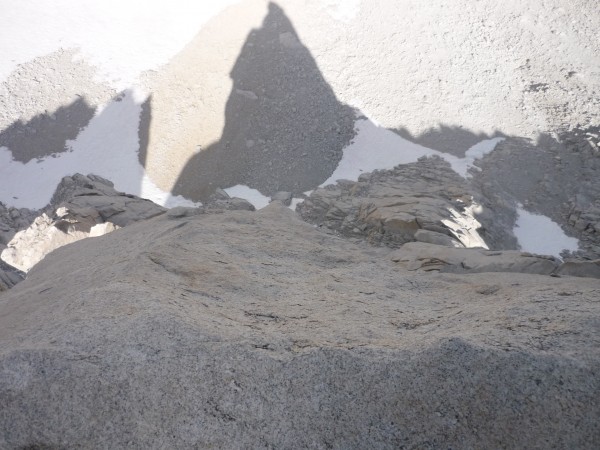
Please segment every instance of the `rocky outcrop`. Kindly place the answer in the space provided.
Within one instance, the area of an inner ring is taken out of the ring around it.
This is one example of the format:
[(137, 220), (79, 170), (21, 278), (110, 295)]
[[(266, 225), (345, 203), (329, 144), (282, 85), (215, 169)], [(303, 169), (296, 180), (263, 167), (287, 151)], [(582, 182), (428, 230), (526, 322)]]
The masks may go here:
[(283, 191), (278, 191), (271, 197), (271, 201), (278, 201), (282, 203), (286, 206), (290, 206), (292, 199), (293, 196), (291, 192)]
[(438, 271), (442, 272), (463, 273), (504, 272), (551, 275), (560, 266), (557, 259), (551, 256), (535, 255), (530, 253), (515, 251), (492, 251), (480, 249), (450, 248), (422, 242), (409, 242), (391, 254), (392, 261), (403, 263), (408, 270)]
[(0, 260), (0, 291), (3, 291), (13, 287), (15, 285), (24, 279), (25, 275), (24, 273)]
[(149, 200), (143, 199), (133, 195), (120, 192), (115, 190), (112, 182), (96, 175), (91, 174), (87, 176), (76, 174), (70, 177), (63, 178), (57, 187), (49, 206), (44, 211), (49, 215), (62, 206), (73, 215), (90, 219), (96, 223), (110, 222), (118, 227), (123, 227), (140, 220), (144, 220), (163, 213), (167, 210)]
[[(453, 171), (448, 163), (438, 157), (423, 158), (412, 164), (400, 165), (391, 170), (376, 171), (361, 175), (357, 182), (343, 180), (315, 191), (296, 209), (305, 220), (331, 230), (344, 236), (366, 238), (371, 244), (398, 247), (407, 242), (414, 241), (419, 231), (422, 239), (427, 239), (422, 230), (445, 235), (447, 244), (456, 241), (467, 247), (487, 247), (487, 240), (494, 242), (501, 240), (517, 245), (509, 232), (495, 226), (491, 211), (482, 207), (474, 200), (472, 191), (463, 179)], [(436, 241), (444, 238), (437, 236)]]
[[(12, 238), (1, 254), (2, 260), (21, 271), (26, 272), (53, 250), (73, 242), (90, 237), (97, 237), (139, 221), (145, 220), (162, 214), (168, 210), (148, 200), (116, 191), (110, 181), (92, 174), (86, 175), (77, 174), (63, 178), (57, 188), (50, 203), (24, 230), (17, 232), (11, 228)], [(196, 208), (177, 207), (169, 211), (169, 217), (176, 218), (207, 213), (219, 213), (230, 210), (238, 210), (255, 211), (254, 206), (246, 200), (229, 196), (224, 190), (218, 190), (214, 196), (203, 206)], [(15, 209), (5, 210), (19, 219), (15, 223), (20, 224), (24, 222), (23, 216), (30, 216), (35, 213), (27, 210), (17, 213)]]
[(96, 223), (87, 211), (84, 215), (76, 209), (70, 210), (61, 206), (51, 218), (44, 213), (40, 216), (25, 230), (18, 232), (10, 242), (6, 249), (2, 251), (1, 256), (4, 261), (24, 272), (28, 271), (49, 253), (60, 247), (84, 238), (99, 236), (115, 230), (116, 226), (110, 222), (104, 222)]
[(25, 229), (16, 233), (1, 254), (2, 260), (24, 272), (28, 271), (50, 252), (64, 245), (89, 237), (97, 237), (137, 221), (146, 219), (164, 213), (165, 209), (148, 200), (116, 191), (110, 181), (95, 175), (75, 175), (63, 178), (56, 190), (50, 203), (36, 219)]
[(248, 201), (244, 199), (236, 197), (231, 197), (227, 192), (222, 189), (218, 188), (213, 195), (212, 194), (204, 204), (202, 208), (204, 212), (220, 212), (230, 210), (237, 210), (254, 211), (255, 207)]
[(572, 189), (567, 205), (569, 209), (566, 213), (568, 223), (580, 238), (583, 250), (578, 253), (590, 259), (600, 259), (600, 184), (599, 180), (600, 162), (600, 127), (592, 127), (584, 130), (580, 129), (575, 130), (570, 133), (564, 133), (561, 137), (569, 153), (577, 156), (580, 163), (577, 172), (577, 189)]
[(420, 229), (415, 233), (414, 237), (416, 241), (423, 242), (431, 244), (440, 245), (448, 247), (458, 248), (465, 247), (455, 239), (445, 234), (440, 233), (432, 231)]
[[(577, 238), (579, 242), (579, 250), (566, 257), (588, 260), (600, 258), (600, 127), (589, 127), (585, 129), (574, 129), (552, 135), (540, 135), (536, 143), (524, 139), (508, 138), (497, 146), (496, 150), (486, 156), (478, 163), (482, 170), (474, 174), (473, 183), (492, 205), (497, 212), (504, 210), (503, 214), (497, 214), (499, 220), (509, 217), (511, 206), (517, 202), (523, 204), (528, 211), (547, 216), (560, 225), (567, 234)], [(508, 229), (512, 225), (508, 221), (504, 226)]]
[(191, 209), (138, 222), (117, 232), (58, 248), (33, 268), (23, 282), (0, 296), (0, 448), (429, 448), (595, 448), (599, 438), (600, 356), (598, 286), (597, 280), (509, 274), (424, 274), (406, 270), (390, 260), (389, 249), (358, 244), (323, 233), (298, 219), (289, 209), (276, 202), (257, 212), (240, 211), (206, 214)]
[(0, 252), (4, 249), (18, 231), (27, 228), (37, 216), (37, 212), (22, 208), (7, 207), (2, 203), (0, 201)]

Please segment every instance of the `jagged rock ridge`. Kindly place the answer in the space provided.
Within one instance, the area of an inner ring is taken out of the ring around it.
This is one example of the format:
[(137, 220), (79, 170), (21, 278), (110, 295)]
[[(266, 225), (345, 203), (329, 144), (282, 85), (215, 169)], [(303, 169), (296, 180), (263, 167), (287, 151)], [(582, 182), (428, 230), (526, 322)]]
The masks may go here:
[[(348, 237), (364, 238), (372, 244), (396, 247), (416, 239), (419, 231), (422, 239), (439, 241), (444, 239), (442, 235), (461, 242), (462, 246), (501, 249), (516, 249), (516, 240), (483, 197), (474, 197), (474, 190), (466, 181), (453, 171), (448, 163), (438, 157), (422, 158), (416, 163), (400, 165), (390, 170), (375, 171), (361, 175), (357, 182), (342, 180), (334, 184), (315, 190), (306, 201), (298, 206), (298, 211), (305, 220), (325, 227)], [(486, 202), (484, 209), (479, 208), (480, 202)]]
[[(26, 273), (47, 254), (53, 250), (69, 243), (89, 237), (99, 236), (139, 220), (144, 220), (163, 213), (167, 210), (159, 206), (151, 201), (117, 191), (113, 187), (113, 183), (99, 176), (75, 174), (69, 177), (64, 177), (59, 184), (48, 206), (41, 211), (28, 227), (14, 234), (1, 254), (3, 261)], [(29, 216), (33, 215), (30, 211)]]

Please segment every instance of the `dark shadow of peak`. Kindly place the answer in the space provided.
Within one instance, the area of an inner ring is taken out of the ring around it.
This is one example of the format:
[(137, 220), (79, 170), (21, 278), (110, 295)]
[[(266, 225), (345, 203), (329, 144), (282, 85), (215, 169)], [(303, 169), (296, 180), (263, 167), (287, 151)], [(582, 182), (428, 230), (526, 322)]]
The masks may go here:
[(493, 134), (476, 133), (459, 126), (452, 126), (441, 124), (438, 127), (430, 128), (426, 131), (418, 135), (414, 135), (405, 128), (391, 129), (396, 133), (402, 137), (423, 146), (462, 158), (467, 150), (474, 145), (484, 140), (500, 137), (506, 137), (506, 135), (496, 130)]
[(272, 2), (261, 27), (250, 32), (230, 74), (233, 81), (233, 87), (226, 105), (224, 129), (220, 140), (194, 156), (182, 171), (172, 193), (204, 202), (216, 188), (245, 184), (268, 195), (280, 190), (290, 191), (297, 194), (310, 189), (326, 180), (335, 169), (342, 156), (342, 150), (350, 141), (354, 134), (354, 110), (338, 101), (332, 89), (323, 77), (309, 50), (304, 46), (283, 10)]
[(62, 106), (51, 113), (46, 112), (35, 116), (27, 122), (17, 120), (0, 133), (0, 146), (8, 147), (11, 151), (14, 160), (26, 163), (33, 159), (37, 159), (69, 150), (65, 142), (76, 138), (81, 129), (85, 127), (94, 116), (96, 108), (88, 103), (84, 97), (80, 96), (68, 105)]

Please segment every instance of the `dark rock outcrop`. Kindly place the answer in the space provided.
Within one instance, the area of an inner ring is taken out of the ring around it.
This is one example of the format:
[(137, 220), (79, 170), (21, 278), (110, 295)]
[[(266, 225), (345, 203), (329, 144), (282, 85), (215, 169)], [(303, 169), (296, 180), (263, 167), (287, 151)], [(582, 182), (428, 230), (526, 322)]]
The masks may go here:
[(163, 213), (167, 210), (149, 200), (132, 195), (116, 191), (112, 182), (96, 175), (91, 174), (87, 176), (76, 174), (69, 177), (64, 177), (59, 184), (48, 207), (43, 211), (50, 215), (59, 208), (64, 206), (77, 221), (79, 217), (84, 222), (88, 218), (97, 223), (109, 222), (119, 227), (124, 227), (134, 222), (147, 219)]
[(0, 292), (11, 288), (18, 283), (24, 279), (25, 275), (24, 273), (1, 260), (0, 261)]
[(4, 261), (25, 272), (29, 270), (50, 252), (62, 246), (84, 238), (102, 235), (140, 220), (144, 220), (165, 213), (165, 209), (148, 200), (116, 191), (111, 182), (99, 176), (75, 174), (61, 180), (48, 206), (42, 210), (40, 215), (25, 229), (16, 233), (0, 255)]

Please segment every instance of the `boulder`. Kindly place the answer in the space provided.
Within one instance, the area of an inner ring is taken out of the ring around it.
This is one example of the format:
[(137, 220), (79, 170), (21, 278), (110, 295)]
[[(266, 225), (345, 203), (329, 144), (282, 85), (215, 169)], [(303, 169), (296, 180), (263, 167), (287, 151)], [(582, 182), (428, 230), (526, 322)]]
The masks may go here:
[(73, 215), (77, 216), (92, 217), (97, 223), (104, 222), (110, 222), (119, 227), (123, 227), (135, 222), (157, 216), (163, 213), (167, 210), (151, 201), (117, 191), (113, 187), (113, 183), (101, 177), (91, 174), (87, 176), (76, 174), (70, 177), (64, 177), (59, 184), (48, 207), (43, 210), (47, 215), (51, 215), (56, 210), (61, 207), (65, 207)]
[(271, 197), (271, 201), (277, 201), (281, 202), (286, 206), (290, 206), (291, 202), (293, 196), (291, 192), (283, 191), (278, 191)]
[(223, 189), (221, 188), (216, 188), (214, 192), (210, 197), (208, 203), (212, 202), (210, 201), (228, 200), (231, 198), (227, 192)]

